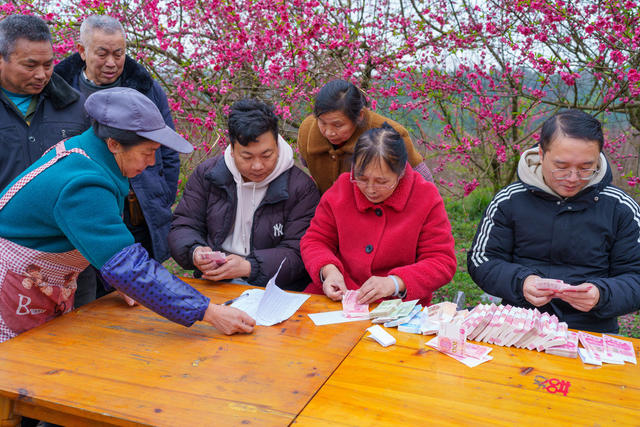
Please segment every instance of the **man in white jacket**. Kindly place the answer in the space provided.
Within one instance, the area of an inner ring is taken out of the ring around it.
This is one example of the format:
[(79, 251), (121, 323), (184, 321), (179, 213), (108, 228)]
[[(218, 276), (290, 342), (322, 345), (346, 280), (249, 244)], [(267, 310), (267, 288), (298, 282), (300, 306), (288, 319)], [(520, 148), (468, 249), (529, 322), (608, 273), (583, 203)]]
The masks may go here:
[[(311, 178), (294, 165), (293, 150), (278, 133), (278, 120), (271, 108), (260, 101), (248, 99), (233, 103), (228, 122), (230, 144), (222, 155), (206, 161), (195, 170), (188, 182), (182, 199), (175, 212), (169, 239), (172, 255), (183, 268), (199, 270), (195, 274), (214, 281), (241, 279), (255, 285), (264, 285), (275, 272), (283, 259), (287, 259), (278, 276), (278, 284), (288, 289), (301, 290), (309, 283), (299, 252), (299, 241), (308, 227), (319, 199), (319, 193)], [(227, 255), (222, 266), (210, 257), (212, 251), (224, 251)]]

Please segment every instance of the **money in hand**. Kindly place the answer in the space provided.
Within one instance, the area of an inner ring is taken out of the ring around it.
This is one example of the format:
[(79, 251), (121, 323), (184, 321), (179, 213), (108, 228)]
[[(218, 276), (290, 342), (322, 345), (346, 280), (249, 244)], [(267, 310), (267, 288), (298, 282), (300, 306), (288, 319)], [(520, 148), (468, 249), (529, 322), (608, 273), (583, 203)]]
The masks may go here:
[(342, 299), (343, 311), (344, 317), (351, 318), (358, 318), (363, 317), (368, 318), (369, 314), (369, 304), (359, 304), (357, 301), (358, 295), (358, 291), (354, 290), (347, 290)]
[(226, 259), (225, 254), (219, 251), (203, 251), (198, 254), (203, 258), (203, 259), (215, 262), (217, 266), (219, 266), (225, 263)]
[(539, 278), (534, 280), (534, 286), (539, 290), (550, 290), (556, 293), (571, 292), (576, 291), (576, 286), (571, 285), (566, 283), (561, 280), (555, 279)]

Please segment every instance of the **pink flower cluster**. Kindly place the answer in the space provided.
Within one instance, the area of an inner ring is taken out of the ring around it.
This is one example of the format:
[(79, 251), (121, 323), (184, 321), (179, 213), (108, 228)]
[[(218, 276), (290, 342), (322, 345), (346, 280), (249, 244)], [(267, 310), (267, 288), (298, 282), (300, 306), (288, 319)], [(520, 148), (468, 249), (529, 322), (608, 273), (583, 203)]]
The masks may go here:
[[(520, 151), (531, 146), (543, 119), (560, 108), (580, 107), (603, 119), (626, 117), (628, 121), (616, 128), (607, 149), (615, 167), (627, 168), (627, 139), (620, 137), (640, 128), (640, 114), (630, 113), (640, 108), (640, 71), (632, 62), (640, 47), (640, 19), (637, 2), (626, 0), (603, 0), (598, 2), (543, 0), (495, 0), (489, 5), (464, 8), (443, 0), (367, 2), (363, 0), (348, 3), (337, 0), (165, 0), (71, 0), (63, 1), (27, 0), (0, 4), (0, 15), (31, 12), (45, 17), (54, 32), (57, 60), (74, 50), (79, 24), (88, 14), (107, 13), (123, 21), (128, 35), (129, 53), (147, 66), (162, 83), (170, 97), (170, 106), (181, 131), (208, 155), (226, 144), (224, 119), (230, 102), (251, 95), (271, 102), (282, 119), (284, 135), (294, 140), (296, 127), (310, 111), (317, 88), (332, 78), (350, 79), (365, 91), (372, 107), (416, 130), (417, 142), (432, 156), (436, 173), (451, 167), (468, 175), (467, 181), (441, 178), (465, 196), (487, 179), (496, 188), (513, 181)], [(628, 185), (638, 187), (632, 173)]]

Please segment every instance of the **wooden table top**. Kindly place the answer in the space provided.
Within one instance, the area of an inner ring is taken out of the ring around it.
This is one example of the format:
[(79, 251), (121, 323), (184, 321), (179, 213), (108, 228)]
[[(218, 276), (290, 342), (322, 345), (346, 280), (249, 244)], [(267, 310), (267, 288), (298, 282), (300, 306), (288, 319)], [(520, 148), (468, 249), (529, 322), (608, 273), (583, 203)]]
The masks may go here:
[[(296, 419), (295, 425), (346, 425), (369, 426), (392, 425), (511, 425), (517, 424), (560, 425), (638, 425), (640, 421), (640, 367), (628, 363), (622, 366), (606, 364), (601, 367), (584, 366), (580, 359), (566, 358), (533, 351), (493, 346), (493, 360), (471, 368), (425, 345), (433, 336), (422, 336), (399, 332), (395, 329), (385, 329), (397, 338), (397, 344), (384, 348), (369, 338), (364, 337)], [(537, 384), (552, 379), (571, 382), (566, 395), (549, 391)], [(640, 340), (630, 340), (635, 344), (636, 356), (640, 356)]]
[[(64, 424), (75, 418), (74, 425), (99, 425), (103, 423), (122, 425), (144, 424), (173, 426), (180, 425), (244, 424), (283, 425), (290, 423), (341, 362), (362, 336), (367, 323), (357, 322), (315, 327), (307, 313), (339, 310), (341, 306), (325, 297), (312, 295), (289, 320), (271, 327), (256, 327), (254, 334), (225, 336), (206, 323), (198, 322), (190, 329), (177, 325), (140, 306), (130, 308), (116, 295), (110, 295), (21, 335), (0, 345), (0, 398), (0, 413), (13, 404), (13, 413)], [(239, 295), (247, 287), (186, 279), (217, 304)]]

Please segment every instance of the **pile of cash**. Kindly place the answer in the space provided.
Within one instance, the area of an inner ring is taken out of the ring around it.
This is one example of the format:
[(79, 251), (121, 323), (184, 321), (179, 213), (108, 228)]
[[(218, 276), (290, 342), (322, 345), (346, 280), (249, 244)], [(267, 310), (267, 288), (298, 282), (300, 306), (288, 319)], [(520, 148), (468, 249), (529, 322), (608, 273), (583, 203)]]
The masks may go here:
[[(386, 327), (398, 327), (399, 331), (413, 332), (416, 327), (409, 322), (419, 314), (422, 309), (421, 305), (417, 304), (418, 300), (413, 300), (404, 302), (400, 299), (382, 301), (376, 308), (369, 313), (372, 323), (378, 324), (382, 323)], [(407, 327), (411, 330), (406, 330)], [(417, 326), (419, 330), (419, 323)]]
[(426, 344), (472, 368), (482, 363), (489, 361), (493, 359), (489, 354), (492, 349), (491, 347), (465, 342), (463, 348), (463, 354), (449, 352), (450, 348), (451, 348), (448, 343), (441, 344), (447, 339), (445, 336), (446, 332), (438, 332), (438, 335), (428, 342)]
[(347, 290), (342, 299), (343, 311), (343, 316), (347, 318), (369, 318), (369, 304), (359, 304), (357, 301), (358, 291), (354, 290)]
[[(507, 347), (526, 348), (530, 350), (545, 351), (556, 346), (566, 345), (568, 328), (566, 322), (559, 322), (556, 316), (541, 312), (536, 309), (527, 309), (506, 305), (502, 306), (480, 304), (465, 316), (461, 323), (468, 332), (468, 339)], [(572, 356), (577, 357), (577, 351)]]
[(637, 364), (634, 348), (632, 343), (609, 335), (603, 334), (599, 337), (581, 331), (577, 333), (580, 342), (584, 348), (579, 348), (578, 352), (583, 362), (588, 364), (599, 365), (603, 363), (618, 364), (623, 364), (626, 362)]
[[(424, 308), (415, 300), (403, 302), (399, 299), (384, 301), (368, 314), (373, 323), (382, 323), (386, 327), (397, 327), (399, 331), (427, 335), (438, 334), (435, 338), (425, 344), (431, 346), (471, 367), (492, 359), (488, 354), (492, 348), (467, 342), (471, 341), (482, 342), (507, 347), (524, 348), (566, 357), (575, 358), (579, 355), (584, 363), (600, 365), (604, 363), (624, 364), (626, 362), (637, 364), (633, 343), (603, 334), (599, 337), (581, 331), (577, 332), (569, 331), (566, 322), (560, 322), (556, 316), (541, 312), (536, 309), (527, 309), (508, 305), (480, 304), (470, 310), (457, 310), (456, 303), (444, 302)], [(545, 286), (563, 288), (569, 285), (548, 281)], [(359, 309), (359, 315), (364, 315), (368, 307)], [(344, 310), (351, 307), (351, 303), (345, 304), (343, 299)], [(349, 308), (351, 313), (355, 312), (355, 308)], [(585, 347), (579, 349), (579, 342)]]
[(566, 343), (564, 344), (551, 347), (545, 349), (545, 353), (566, 357), (572, 358), (576, 358), (579, 350), (578, 345), (578, 333), (571, 331), (567, 331)]
[(219, 251), (204, 250), (204, 251), (199, 252), (199, 256), (206, 260), (213, 261), (215, 262), (217, 266), (219, 266), (225, 263), (226, 263), (226, 257), (224, 253)]

